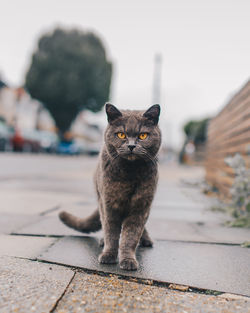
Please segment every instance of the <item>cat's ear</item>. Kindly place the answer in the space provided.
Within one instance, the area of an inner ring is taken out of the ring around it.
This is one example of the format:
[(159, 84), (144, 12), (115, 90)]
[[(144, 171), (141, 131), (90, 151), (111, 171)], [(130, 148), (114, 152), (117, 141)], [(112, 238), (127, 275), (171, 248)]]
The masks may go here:
[(106, 103), (105, 107), (108, 121), (109, 123), (122, 116), (122, 113), (113, 105), (109, 103)]
[(159, 120), (160, 110), (160, 105), (158, 104), (156, 104), (152, 106), (142, 115), (145, 117), (149, 120), (153, 122), (154, 125), (157, 125)]

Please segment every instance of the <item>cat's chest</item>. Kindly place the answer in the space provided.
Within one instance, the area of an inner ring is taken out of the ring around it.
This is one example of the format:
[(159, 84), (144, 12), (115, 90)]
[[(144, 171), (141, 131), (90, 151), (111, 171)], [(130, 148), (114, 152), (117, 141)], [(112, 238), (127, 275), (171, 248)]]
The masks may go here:
[(134, 166), (129, 164), (119, 163), (115, 166), (112, 162), (107, 162), (103, 168), (102, 175), (102, 181), (100, 185), (103, 188), (100, 188), (105, 195), (105, 197), (112, 198), (118, 198), (123, 200), (131, 198), (135, 194), (141, 193), (141, 190), (147, 189), (147, 187), (156, 183), (157, 168), (153, 168), (150, 164), (142, 165), (141, 164)]
[(133, 185), (139, 185), (141, 181), (150, 180), (152, 175), (151, 171), (150, 171), (145, 168), (140, 169), (136, 168), (117, 168), (114, 170), (112, 170), (107, 173), (107, 177), (111, 180), (109, 181), (116, 183), (130, 186)]
[(124, 209), (127, 213), (128, 208), (132, 206), (133, 200), (134, 199), (144, 198), (145, 195), (150, 196), (154, 193), (155, 187), (157, 180), (157, 169), (148, 167), (148, 168), (115, 168), (108, 168), (107, 166), (103, 172), (101, 187), (100, 190), (101, 198), (104, 200), (106, 207), (112, 208), (116, 210), (120, 210), (122, 213)]
[(106, 183), (104, 189), (104, 194), (103, 194), (106, 204), (107, 204), (114, 209), (118, 209), (121, 210), (122, 208), (130, 206), (131, 202), (131, 200), (135, 194), (141, 193), (140, 192), (140, 182), (132, 181), (127, 181), (117, 179), (114, 181), (110, 180), (106, 181)]
[(145, 169), (136, 169), (130, 170), (120, 168), (120, 169), (106, 173), (105, 186), (106, 184), (106, 192), (107, 192), (114, 197), (117, 197), (122, 199), (126, 199), (137, 193), (146, 186), (151, 184), (154, 180), (154, 176), (152, 172)]

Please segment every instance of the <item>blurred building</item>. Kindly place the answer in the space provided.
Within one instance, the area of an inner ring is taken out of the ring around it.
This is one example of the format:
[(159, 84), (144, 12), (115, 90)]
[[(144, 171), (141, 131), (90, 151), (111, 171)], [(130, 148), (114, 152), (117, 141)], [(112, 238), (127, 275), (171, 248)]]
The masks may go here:
[(103, 140), (103, 133), (106, 123), (106, 116), (103, 110), (99, 112), (95, 113), (90, 111), (84, 110), (78, 114), (76, 118), (72, 124), (70, 131), (72, 137), (86, 149), (88, 150), (99, 151), (101, 147)]
[(30, 129), (28, 130), (37, 129), (55, 132), (55, 123), (52, 117), (48, 111), (41, 102), (34, 99), (22, 88), (11, 88), (4, 85), (0, 90), (0, 115), (6, 122), (9, 125), (19, 129)]
[(14, 126), (15, 119), (16, 113), (16, 95), (15, 90), (10, 88), (3, 84), (1, 84), (0, 95), (0, 117), (4, 119), (5, 120), (7, 124)]

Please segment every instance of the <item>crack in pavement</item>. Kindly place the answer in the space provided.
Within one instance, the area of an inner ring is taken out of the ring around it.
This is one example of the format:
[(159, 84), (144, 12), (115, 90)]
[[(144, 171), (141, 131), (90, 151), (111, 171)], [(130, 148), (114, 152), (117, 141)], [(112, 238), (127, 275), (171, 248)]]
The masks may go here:
[(59, 203), (57, 206), (51, 208), (44, 211), (39, 214), (39, 216), (44, 216), (49, 213), (59, 210), (61, 206)]
[(56, 301), (54, 305), (50, 311), (49, 312), (49, 313), (53, 313), (56, 309), (59, 303), (60, 302), (67, 291), (73, 280), (75, 278), (76, 272), (74, 272), (74, 273), (68, 284), (65, 289), (62, 293), (61, 295)]

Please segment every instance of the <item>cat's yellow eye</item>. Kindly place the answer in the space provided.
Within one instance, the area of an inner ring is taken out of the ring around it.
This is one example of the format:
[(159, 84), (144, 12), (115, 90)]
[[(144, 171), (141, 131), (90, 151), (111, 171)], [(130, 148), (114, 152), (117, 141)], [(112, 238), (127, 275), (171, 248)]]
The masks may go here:
[(118, 138), (123, 139), (127, 138), (126, 137), (125, 133), (121, 132), (117, 133)]
[(139, 139), (141, 140), (145, 140), (147, 138), (148, 134), (146, 133), (143, 133), (139, 134)]

